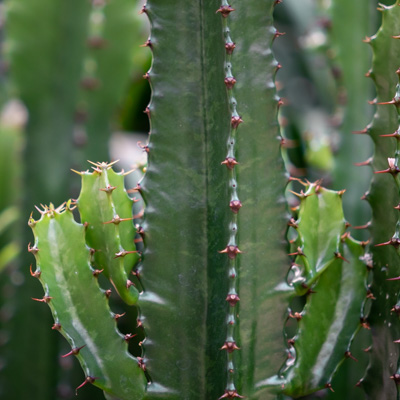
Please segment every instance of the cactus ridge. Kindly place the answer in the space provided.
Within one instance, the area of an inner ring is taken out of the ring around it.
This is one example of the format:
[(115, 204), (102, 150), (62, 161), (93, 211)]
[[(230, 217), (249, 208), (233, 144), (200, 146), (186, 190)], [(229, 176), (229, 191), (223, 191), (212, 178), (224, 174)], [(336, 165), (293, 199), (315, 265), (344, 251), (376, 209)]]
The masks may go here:
[(97, 271), (90, 265), (91, 253), (85, 242), (85, 226), (75, 222), (70, 201), (66, 204), (55, 209), (53, 205), (43, 206), (40, 220), (29, 219), (29, 224), (33, 231), (35, 238), (34, 245), (28, 249), (36, 258), (36, 270), (31, 272), (32, 276), (38, 278), (42, 284), (45, 293), (43, 298), (34, 300), (48, 304), (54, 317), (53, 330), (58, 330), (71, 345), (71, 351), (62, 357), (76, 355), (87, 377), (77, 390), (88, 383), (94, 384), (113, 397), (125, 400), (132, 399), (138, 400), (143, 398), (146, 380), (138, 359), (128, 353), (127, 341), (129, 337), (123, 335), (117, 330), (115, 314), (108, 307), (108, 292), (100, 289), (97, 282)]
[(306, 189), (299, 194), (300, 202), (297, 219), (293, 218), (289, 221), (290, 230), (294, 230), (296, 236), (290, 245), (297, 250), (290, 254), (295, 257), (288, 278), (289, 284), (293, 287), (295, 295), (307, 295), (303, 310), (294, 312), (289, 307), (287, 321), (293, 319), (297, 320), (297, 334), (292, 338), (285, 333), (288, 345), (287, 359), (278, 376), (281, 380), (283, 393), (297, 398), (324, 388), (331, 388), (332, 377), (346, 358), (352, 358), (350, 347), (357, 332), (364, 324), (364, 311), (366, 304), (368, 291), (367, 282), (368, 270), (366, 266), (364, 250), (365, 244), (354, 240), (346, 230), (348, 226), (344, 218), (342, 206), (343, 191), (339, 192), (325, 189), (318, 182), (313, 184), (303, 183)]
[(377, 110), (372, 121), (362, 132), (368, 134), (375, 144), (374, 154), (369, 164), (375, 173), (369, 190), (364, 197), (370, 205), (372, 212), (372, 218), (368, 225), (372, 238), (370, 249), (373, 261), (372, 278), (373, 301), (368, 321), (372, 329), (372, 342), (369, 366), (360, 384), (370, 398), (392, 399), (399, 396), (399, 351), (397, 341), (400, 337), (400, 331), (398, 314), (399, 292), (396, 282), (389, 280), (400, 275), (400, 262), (398, 249), (399, 237), (399, 214), (398, 210), (399, 196), (398, 166), (400, 146), (398, 138), (399, 124), (399, 116), (398, 111), (399, 103), (398, 64), (400, 53), (400, 43), (397, 36), (400, 30), (400, 0), (391, 6), (381, 5), (382, 23), (377, 33), (365, 40), (372, 48), (372, 67), (367, 74), (374, 82), (376, 89), (376, 99), (370, 104), (376, 104)]
[(226, 87), (228, 99), (230, 107), (230, 132), (227, 143), (227, 155), (222, 164), (225, 164), (228, 170), (229, 178), (230, 201), (229, 206), (232, 211), (232, 217), (229, 224), (230, 236), (229, 241), (225, 249), (219, 252), (226, 253), (229, 259), (229, 268), (228, 272), (229, 282), (229, 288), (226, 299), (230, 307), (226, 318), (227, 324), (227, 330), (225, 342), (221, 348), (226, 350), (227, 358), (227, 382), (224, 394), (219, 398), (244, 398), (237, 391), (235, 384), (235, 374), (237, 374), (237, 369), (235, 363), (234, 352), (241, 349), (236, 345), (235, 334), (235, 328), (239, 314), (239, 305), (237, 304), (240, 300), (237, 292), (238, 270), (237, 255), (241, 252), (238, 246), (237, 239), (238, 232), (237, 215), (242, 205), (238, 195), (238, 184), (236, 174), (236, 165), (235, 148), (237, 131), (239, 126), (243, 121), (237, 111), (237, 102), (234, 96), (234, 88), (236, 80), (232, 73), (232, 55), (235, 45), (230, 35), (230, 31), (228, 22), (230, 13), (236, 10), (230, 6), (226, 0), (223, 0), (221, 5), (217, 12), (221, 13), (223, 31), (225, 42), (225, 75), (224, 82)]
[(124, 172), (117, 173), (111, 168), (113, 163), (94, 163), (93, 172), (86, 171), (80, 173), (82, 180), (82, 188), (76, 203), (78, 207), (82, 223), (86, 225), (86, 239), (88, 246), (94, 249), (93, 262), (97, 269), (104, 271), (104, 275), (111, 281), (121, 298), (129, 305), (137, 304), (139, 293), (130, 277), (133, 268), (139, 258), (134, 241), (136, 230), (132, 221), (132, 207), (133, 201), (128, 195), (124, 186)]

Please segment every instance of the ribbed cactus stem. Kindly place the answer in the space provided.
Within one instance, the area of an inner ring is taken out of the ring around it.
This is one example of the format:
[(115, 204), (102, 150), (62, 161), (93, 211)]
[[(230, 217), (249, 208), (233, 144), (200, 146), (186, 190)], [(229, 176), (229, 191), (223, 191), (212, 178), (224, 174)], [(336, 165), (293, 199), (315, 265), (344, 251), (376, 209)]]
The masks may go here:
[[(225, 392), (220, 398), (228, 397), (230, 398), (237, 397), (242, 397), (237, 392), (235, 385), (235, 379), (236, 369), (234, 355), (235, 350), (240, 350), (236, 343), (235, 336), (239, 307), (238, 303), (240, 299), (237, 293), (237, 278), (238, 274), (237, 255), (240, 251), (238, 247), (237, 238), (238, 232), (237, 215), (242, 205), (238, 195), (238, 187), (236, 170), (237, 166), (226, 164), (228, 169), (229, 179), (230, 201), (229, 206), (232, 211), (232, 216), (229, 225), (230, 237), (226, 249), (224, 250), (229, 258), (229, 269), (228, 273), (229, 281), (229, 290), (226, 299), (229, 304), (229, 309), (227, 319), (227, 333), (225, 342), (222, 348), (226, 350), (227, 358), (227, 382)], [(237, 102), (234, 96), (234, 86), (236, 81), (232, 73), (232, 56), (234, 48), (234, 43), (230, 35), (229, 22), (229, 15), (234, 9), (224, 0), (217, 12), (221, 13), (223, 31), (225, 39), (225, 83), (230, 109), (230, 132), (227, 143), (227, 155), (225, 160), (231, 159), (236, 160), (235, 153), (235, 148), (237, 132), (239, 126), (242, 121), (237, 111)]]

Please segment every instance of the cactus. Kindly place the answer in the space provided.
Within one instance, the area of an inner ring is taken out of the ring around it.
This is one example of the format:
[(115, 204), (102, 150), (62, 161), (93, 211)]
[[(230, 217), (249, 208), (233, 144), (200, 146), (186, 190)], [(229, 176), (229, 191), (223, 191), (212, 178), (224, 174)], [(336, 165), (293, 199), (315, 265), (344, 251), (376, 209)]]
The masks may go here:
[[(397, 179), (398, 149), (397, 131), (398, 127), (398, 116), (397, 109), (398, 89), (396, 71), (398, 67), (397, 60), (400, 54), (400, 43), (396, 36), (399, 32), (400, 2), (396, 1), (395, 5), (388, 7), (381, 5), (382, 25), (377, 34), (365, 40), (372, 46), (373, 56), (372, 69), (367, 73), (375, 82), (377, 111), (372, 122), (363, 132), (369, 134), (375, 145), (375, 152), (370, 163), (375, 174), (370, 190), (364, 195), (371, 207), (372, 219), (368, 225), (371, 232), (372, 240), (371, 251), (374, 261), (372, 289), (375, 297), (370, 313), (369, 322), (373, 330), (373, 343), (369, 368), (362, 383), (369, 398), (393, 399), (398, 397), (398, 364), (399, 356), (398, 345), (395, 341), (400, 338), (399, 322), (397, 313), (398, 293), (398, 284), (387, 280), (400, 275), (397, 239), (398, 235), (398, 183)], [(395, 179), (394, 185), (390, 173)]]
[[(369, 133), (376, 145), (372, 166), (375, 173), (371, 189), (365, 196), (372, 208), (372, 244), (351, 239), (342, 209), (342, 193), (322, 188), (320, 180), (313, 184), (289, 178), (293, 185), (303, 185), (299, 208), (289, 220), (285, 202), (286, 177), (280, 152), (289, 142), (281, 136), (276, 116), (283, 101), (275, 93), (274, 78), (280, 66), (270, 50), (274, 39), (282, 35), (272, 25), (273, 8), (280, 0), (211, 3), (201, 2), (195, 8), (182, 1), (149, 0), (142, 8), (153, 28), (145, 45), (153, 52), (152, 68), (144, 75), (152, 87), (152, 98), (145, 111), (151, 124), (149, 144), (141, 145), (149, 156), (145, 178), (128, 192), (137, 192), (145, 202), (145, 216), (136, 227), (132, 204), (123, 187), (124, 173), (114, 173), (110, 163), (94, 163), (94, 172), (82, 172), (82, 190), (78, 199), (58, 208), (42, 206), (40, 219), (29, 218), (36, 242), (29, 249), (38, 262), (31, 275), (41, 280), (45, 297), (31, 296), (49, 305), (54, 319), (53, 327), (64, 335), (72, 349), (65, 355), (76, 355), (86, 376), (77, 387), (81, 396), (89, 382), (103, 390), (106, 399), (135, 400), (222, 399), (245, 398), (259, 400), (299, 398), (324, 389), (328, 398), (334, 398), (334, 376), (340, 373), (342, 364), (353, 362), (353, 343), (360, 328), (371, 328), (373, 339), (369, 369), (358, 385), (364, 387), (366, 398), (398, 398), (398, 309), (398, 234), (395, 186), (389, 173), (398, 179), (398, 151), (393, 139), (378, 138), (389, 133), (397, 140), (398, 96), (395, 92), (399, 0), (392, 6), (382, 6), (383, 24), (377, 35), (369, 40), (375, 53), (371, 75), (377, 85), (378, 113), (363, 133)], [(109, 57), (100, 58), (106, 47), (87, 50), (76, 40), (84, 66), (86, 94), (69, 87), (68, 113), (73, 114), (77, 106), (82, 106), (78, 129), (96, 130), (103, 116), (90, 111), (112, 84), (97, 85), (102, 62), (108, 65)], [(81, 4), (79, 35), (89, 28), (92, 46), (106, 30), (101, 17), (113, 11), (122, 16), (129, 2), (112, 9), (115, 4), (99, 2)], [(111, 291), (102, 286), (112, 284), (127, 310), (133, 311), (137, 332), (122, 334), (113, 319), (120, 318), (112, 299), (110, 311), (107, 298)], [(146, 336), (135, 356), (128, 353), (126, 342), (140, 332)], [(32, 14), (12, 0), (14, 17)], [(41, 389), (42, 399), (51, 399), (54, 387)], [(13, 54), (27, 55), (15, 38)], [(74, 222), (73, 207), (76, 203), (82, 224)], [(53, 182), (58, 172), (52, 171), (42, 181)], [(37, 118), (28, 103), (32, 125)], [(56, 371), (47, 371), (52, 381), (56, 381)], [(289, 245), (285, 244), (285, 230), (289, 230)], [(34, 0), (33, 4), (43, 5), (45, 0)], [(144, 240), (144, 250), (135, 243)], [(68, 121), (70, 127), (77, 128), (75, 121)], [(45, 351), (55, 352), (53, 345)]]

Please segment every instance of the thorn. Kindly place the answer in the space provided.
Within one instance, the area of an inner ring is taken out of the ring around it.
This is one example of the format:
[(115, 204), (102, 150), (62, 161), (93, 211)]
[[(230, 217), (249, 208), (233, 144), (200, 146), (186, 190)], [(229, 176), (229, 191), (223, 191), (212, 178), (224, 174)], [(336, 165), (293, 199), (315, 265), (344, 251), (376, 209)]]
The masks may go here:
[(371, 344), (370, 346), (364, 349), (363, 351), (367, 353), (371, 351), (372, 347)]
[(275, 6), (281, 3), (282, 3), (283, 0), (275, 0), (274, 5)]
[(149, 153), (149, 146), (147, 145), (143, 145), (139, 140), (137, 143), (137, 146), (147, 153)]
[(302, 318), (302, 314), (297, 312), (296, 311), (293, 315), (291, 311), (288, 315), (289, 317), (298, 320), (296, 321), (300, 321)]
[(300, 247), (298, 247), (297, 250), (297, 252), (287, 254), (290, 255), (288, 256), (298, 255), (306, 257), (306, 255), (305, 255)]
[(363, 40), (364, 43), (370, 43), (371, 41), (371, 37), (366, 36)]
[(392, 342), (398, 344), (400, 343), (400, 339), (396, 340)]
[(139, 368), (140, 368), (144, 371), (146, 371), (146, 366), (144, 360), (145, 359), (141, 357), (137, 357), (138, 363)]
[[(225, 390), (224, 394), (217, 400), (220, 400), (226, 398), (232, 399), (233, 398), (246, 398), (243, 396), (239, 395), (236, 390)], [(281, 0), (277, 0), (278, 2), (283, 1)]]
[(127, 279), (126, 288), (128, 289), (132, 286), (136, 286), (132, 281), (128, 280)]
[(371, 329), (370, 326), (365, 317), (360, 317), (360, 322), (362, 327), (369, 330)]
[(76, 394), (77, 396), (77, 391), (88, 383), (92, 383), (91, 384), (97, 379), (99, 378), (95, 377), (87, 376), (83, 383), (79, 385), (76, 389)]
[(230, 202), (230, 207), (233, 213), (236, 214), (237, 214), (242, 206), (242, 204), (240, 200), (233, 200), (231, 201)]
[(218, 252), (221, 253), (227, 253), (228, 257), (231, 259), (235, 259), (238, 253), (242, 253), (243, 252), (239, 250), (238, 246), (234, 245), (229, 245), (223, 250)]
[(365, 192), (363, 196), (362, 195), (360, 199), (363, 200), (367, 200), (369, 196), (369, 192), (367, 192), (369, 191)]
[(360, 379), (355, 385), (356, 387), (360, 387), (362, 384), (363, 383), (363, 379)]
[(135, 227), (138, 234), (143, 237), (145, 236), (145, 233), (143, 227), (137, 224)]
[(295, 343), (295, 339), (293, 338), (289, 339), (288, 338), (287, 343), (291, 346), (293, 346)]
[(127, 343), (128, 342), (134, 337), (138, 335), (137, 334), (133, 334), (129, 333), (130, 334), (126, 334), (124, 335), (124, 339)]
[(223, 346), (222, 346), (220, 350), (227, 350), (228, 353), (232, 353), (234, 350), (238, 350), (240, 349), (236, 344), (234, 341), (226, 341)]
[(35, 255), (37, 254), (39, 250), (36, 246), (35, 244), (32, 248), (30, 245), (30, 242), (28, 245), (28, 252), (33, 253), (31, 254)]
[(140, 184), (138, 182), (137, 184), (134, 188), (127, 190), (127, 193), (140, 192), (142, 189)]
[(370, 289), (368, 289), (367, 292), (366, 298), (373, 300), (377, 300), (376, 299)]
[(117, 320), (122, 317), (127, 313), (125, 312), (121, 314), (114, 314), (113, 318), (117, 321)]
[(57, 323), (54, 323), (51, 329), (54, 330), (59, 330), (57, 331), (61, 330), (61, 324)]
[(153, 44), (151, 40), (149, 39), (147, 40), (146, 41), (146, 42), (139, 47), (149, 47), (151, 49), (153, 48)]
[(115, 253), (115, 255), (114, 259), (121, 257), (123, 257), (127, 255), (128, 254), (138, 253), (138, 251), (127, 251), (123, 250), (117, 253)]
[(233, 89), (233, 88), (236, 83), (236, 79), (233, 77), (226, 77), (224, 80), (225, 86), (226, 84), (227, 89)]
[(371, 156), (370, 158), (369, 158), (363, 162), (355, 163), (352, 164), (355, 166), (364, 166), (371, 165), (371, 164), (373, 160)]
[(81, 176), (84, 174), (81, 172), (79, 172), (73, 169), (71, 169), (71, 171)]
[(367, 229), (371, 226), (371, 222), (370, 221), (368, 222), (364, 225), (360, 226), (352, 226), (352, 229), (357, 229), (355, 230), (363, 229)]
[(240, 164), (236, 161), (236, 159), (232, 157), (227, 157), (222, 163), (221, 161), (221, 165), (225, 164), (226, 165), (228, 169), (232, 170), (236, 164)]
[(150, 81), (150, 76), (148, 72), (146, 72), (143, 76), (143, 78), (149, 81)]
[(399, 140), (400, 138), (400, 134), (399, 130), (397, 130), (391, 134), (388, 134), (380, 135), (380, 137), (393, 137)]
[(226, 52), (229, 56), (230, 55), (232, 54), (236, 46), (234, 42), (227, 42), (229, 43), (225, 43), (225, 46)]
[(226, 300), (230, 305), (230, 306), (234, 307), (239, 300), (240, 302), (240, 299), (238, 295), (236, 294), (228, 294), (227, 298), (226, 296)]
[(216, 12), (216, 13), (220, 12), (222, 16), (222, 17), (227, 18), (231, 12), (235, 11), (236, 10), (229, 5), (222, 5)]
[(30, 266), (30, 272), (31, 276), (36, 278), (40, 278), (41, 274), (41, 271), (37, 269), (34, 273), (32, 270), (32, 263)]
[(110, 224), (112, 223), (117, 225), (121, 222), (134, 220), (133, 219), (133, 217), (125, 218), (120, 218), (117, 214), (112, 220), (105, 222), (102, 223), (105, 224)]
[(350, 351), (346, 351), (344, 354), (346, 358), (349, 358), (357, 362), (359, 361), (352, 355)]
[(140, 10), (139, 14), (147, 13), (147, 10), (146, 5), (145, 3), (142, 7), (141, 12)]
[(363, 128), (365, 129), (357, 131), (352, 131), (353, 134), (368, 134), (369, 130), (367, 128)]
[(396, 314), (400, 316), (400, 306), (396, 304), (391, 310), (391, 312), (396, 312)]
[(109, 289), (104, 292), (106, 297), (109, 298), (110, 298), (110, 297), (112, 293), (111, 289)]
[(377, 100), (376, 98), (367, 102), (369, 103), (367, 104), (373, 105), (377, 104)]
[(371, 69), (369, 70), (365, 73), (365, 77), (369, 78), (370, 76), (371, 78), (372, 70)]
[(53, 297), (48, 296), (44, 296), (42, 299), (32, 298), (32, 300), (40, 302), (49, 303), (50, 301)]
[(294, 148), (298, 147), (298, 142), (296, 140), (292, 140), (281, 137), (280, 139), (280, 143), (281, 147), (287, 149)]
[(377, 244), (376, 243), (375, 247), (379, 247), (387, 245), (391, 245), (397, 249), (399, 248), (400, 244), (400, 239), (398, 238), (393, 237), (388, 241), (383, 243)]
[(277, 106), (279, 110), (281, 106), (284, 105), (284, 102), (280, 97), (277, 104)]
[(148, 115), (149, 118), (150, 116), (150, 108), (147, 106), (143, 112)]
[(83, 346), (76, 348), (72, 348), (72, 350), (68, 353), (64, 355), (60, 356), (63, 358), (67, 357), (71, 355), (75, 355), (79, 354), (79, 352), (82, 348), (86, 346), (87, 345), (83, 345)]
[(400, 280), (400, 276), (397, 277), (385, 279), (388, 281), (393, 281)]
[(342, 189), (344, 190), (341, 190), (337, 192), (339, 196), (343, 196), (343, 195), (346, 191), (346, 189)]
[(104, 269), (98, 270), (100, 269), (96, 269), (92, 271), (92, 275), (97, 278), (99, 275), (100, 274), (104, 271)]
[(346, 259), (346, 258), (342, 256), (340, 252), (334, 252), (335, 259), (336, 258), (340, 259), (348, 263), (350, 262)]
[(329, 389), (331, 392), (335, 392), (334, 391), (332, 387), (331, 383), (327, 383), (325, 386), (325, 388)]
[(274, 35), (274, 39), (276, 39), (278, 37), (282, 36), (286, 34), (286, 32), (279, 32), (277, 29)]
[(143, 328), (143, 324), (141, 320), (139, 319), (137, 319), (137, 328)]
[(398, 205), (393, 208), (396, 209), (400, 211), (400, 202)]
[(243, 121), (240, 116), (232, 116), (231, 119), (231, 125), (233, 129), (236, 129)]
[(400, 384), (400, 374), (396, 373), (389, 377), (392, 379), (393, 379), (396, 384), (396, 385)]
[(107, 185), (107, 187), (105, 188), (101, 188), (98, 190), (108, 193), (108, 194), (114, 192), (112, 191), (116, 189), (116, 187), (115, 186)]

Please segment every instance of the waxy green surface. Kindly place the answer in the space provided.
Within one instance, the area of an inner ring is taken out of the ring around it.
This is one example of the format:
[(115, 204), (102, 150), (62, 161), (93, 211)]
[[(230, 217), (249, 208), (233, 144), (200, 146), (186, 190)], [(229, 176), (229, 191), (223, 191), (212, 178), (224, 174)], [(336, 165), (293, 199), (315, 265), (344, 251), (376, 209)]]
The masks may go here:
[(284, 193), (286, 181), (280, 152), (279, 129), (276, 117), (279, 99), (276, 94), (274, 79), (278, 64), (272, 53), (271, 48), (275, 33), (272, 17), (274, 1), (237, 1), (230, 3), (235, 10), (228, 18), (228, 24), (232, 40), (236, 45), (231, 59), (233, 76), (238, 80), (232, 92), (237, 102), (237, 110), (243, 121), (238, 128), (236, 146), (238, 196), (243, 205), (238, 214), (238, 244), (242, 254), (238, 255), (238, 274), (239, 314), (236, 332), (236, 339), (240, 350), (234, 352), (234, 361), (237, 371), (235, 378), (238, 393), (249, 399), (260, 400), (275, 399), (275, 395), (267, 389), (257, 389), (258, 383), (270, 376), (276, 374), (285, 357), (282, 332), (290, 287), (285, 284), (285, 279), (289, 265), (284, 239), (287, 220)]
[[(398, 300), (399, 286), (397, 281), (387, 281), (387, 279), (400, 275), (400, 260), (398, 252), (391, 246), (376, 247), (375, 245), (389, 241), (395, 232), (399, 214), (394, 208), (399, 202), (398, 187), (390, 174), (379, 174), (374, 176), (371, 185), (367, 198), (372, 210), (371, 230), (372, 241), (370, 250), (373, 256), (373, 272), (372, 291), (376, 299), (373, 303), (368, 320), (371, 326), (373, 340), (370, 364), (362, 385), (369, 399), (376, 399), (388, 400), (399, 398), (398, 387), (391, 378), (393, 374), (398, 373), (399, 353), (399, 345), (392, 342), (400, 338), (400, 328), (398, 316), (391, 310)], [(391, 37), (400, 34), (400, 2), (396, 1), (395, 5), (382, 9), (382, 25), (376, 35), (372, 37), (370, 43), (373, 53), (371, 77), (375, 83), (378, 103), (390, 101), (395, 95), (398, 78), (396, 71), (399, 66), (398, 61), (400, 57), (400, 41)], [(368, 132), (375, 145), (372, 166), (373, 171), (384, 170), (388, 168), (388, 158), (395, 157), (396, 149), (396, 139), (380, 137), (395, 132), (398, 128), (398, 116), (394, 105), (377, 105), (376, 112)]]
[(224, 345), (226, 330), (226, 317), (229, 306), (225, 300), (228, 290), (228, 256), (217, 253), (226, 247), (229, 237), (229, 224), (232, 212), (229, 207), (227, 168), (220, 163), (225, 159), (230, 120), (226, 90), (224, 83), (224, 47), (221, 15), (215, 11), (221, 6), (218, 1), (189, 3), (185, 0), (155, 0), (147, 2), (146, 11), (152, 26), (150, 39), (154, 59), (148, 75), (153, 92), (149, 108), (151, 128), (148, 165), (141, 192), (146, 202), (144, 227), (146, 248), (141, 272), (144, 294), (140, 299), (141, 316), (147, 338), (144, 344), (145, 360), (152, 383), (148, 388), (147, 399), (165, 398), (169, 400), (188, 399), (218, 399), (224, 392), (226, 381), (226, 352), (219, 349)]
[(96, 268), (103, 271), (104, 275), (112, 282), (118, 293), (127, 304), (132, 305), (136, 303), (139, 295), (138, 291), (133, 285), (129, 287), (129, 282), (132, 278), (131, 273), (135, 264), (139, 259), (134, 242), (136, 232), (132, 220), (132, 209), (133, 201), (129, 197), (124, 187), (124, 173), (117, 173), (112, 169), (110, 164), (104, 163), (96, 163), (93, 172), (81, 172), (82, 180), (82, 188), (77, 203), (82, 223), (87, 224), (86, 233), (87, 245), (94, 249), (93, 261)]
[[(331, 383), (333, 376), (341, 364), (346, 359), (345, 352), (351, 352), (350, 347), (354, 337), (361, 326), (360, 318), (367, 292), (366, 281), (368, 272), (365, 264), (362, 260), (364, 250), (359, 242), (347, 237), (344, 241), (344, 256), (348, 261), (334, 258), (329, 267), (320, 276), (317, 282), (312, 289), (315, 293), (309, 294), (301, 318), (298, 323), (298, 331), (295, 337), (294, 349), (291, 354), (295, 356), (294, 365), (288, 369), (283, 392), (295, 398), (303, 396), (324, 388)], [(354, 360), (349, 360), (345, 363), (354, 362)], [(294, 360), (288, 360), (291, 365)]]
[(115, 398), (122, 400), (139, 400), (143, 397), (146, 379), (142, 370), (138, 365), (138, 361), (127, 352), (127, 344), (122, 334), (117, 331), (114, 315), (109, 308), (105, 292), (100, 289), (89, 262), (90, 258), (89, 248), (85, 244), (85, 226), (75, 223), (71, 210), (56, 209), (51, 205), (43, 210), (39, 221), (35, 221), (31, 218), (29, 222), (35, 235), (34, 251), (37, 265), (35, 273), (44, 287), (44, 297), (52, 312), (55, 324), (52, 328), (60, 331), (74, 349), (85, 346), (78, 351), (77, 356), (87, 377), (95, 378), (93, 383)]

